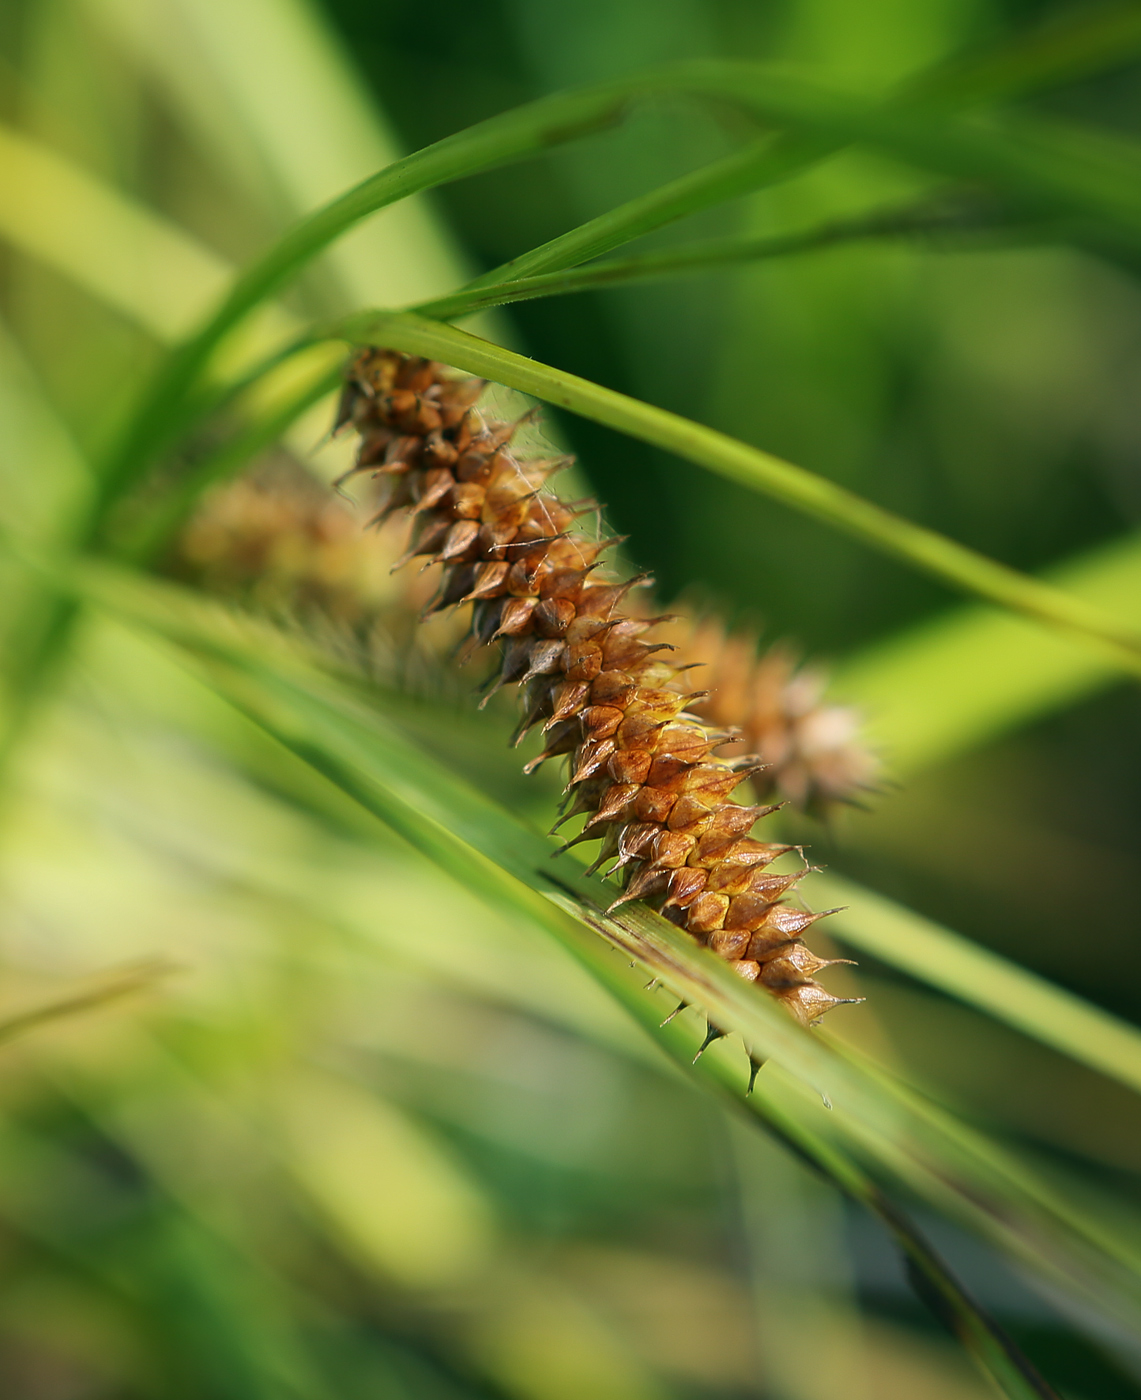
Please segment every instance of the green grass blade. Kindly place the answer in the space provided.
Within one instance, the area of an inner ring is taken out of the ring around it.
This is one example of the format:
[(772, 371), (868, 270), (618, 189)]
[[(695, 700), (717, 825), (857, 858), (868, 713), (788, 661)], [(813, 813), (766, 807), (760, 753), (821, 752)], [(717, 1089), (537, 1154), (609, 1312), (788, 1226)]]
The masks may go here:
[[(399, 157), (398, 144), (333, 35), (322, 9), (303, 0), (248, 0), (239, 8), (218, 0), (86, 0), (112, 39), (160, 87), (203, 153), (249, 201), (262, 207), (273, 224), (285, 223), (321, 205)], [(459, 277), (460, 264), (431, 210), (412, 197), (329, 252), (329, 262), (340, 291), (353, 304), (393, 301), (428, 295)]]
[(960, 104), (1012, 99), (1036, 93), (1132, 64), (1141, 54), (1141, 9), (1134, 0), (1104, 5), (1085, 11), (1078, 10), (1060, 20), (1036, 27), (989, 51), (950, 62), (921, 80), (924, 93), (932, 100)]
[(800, 172), (837, 149), (836, 141), (826, 137), (781, 137), (760, 141), (613, 209), (469, 282), (463, 290), (467, 292), (579, 264), (696, 212), (768, 186)]
[[(868, 139), (907, 144), (916, 114), (1037, 92), (1132, 61), (1141, 51), (1141, 29), (1135, 5), (1128, 4), (1060, 26), (1029, 32), (988, 52), (940, 67), (910, 82), (884, 105), (853, 105), (834, 95), (790, 86), (782, 88), (780, 75), (768, 84), (776, 103), (764, 108), (774, 122), (814, 127), (813, 131), (779, 137), (769, 147), (734, 155), (610, 211), (480, 276), (466, 285), (464, 292), (574, 266), (697, 210), (798, 174), (858, 138), (851, 125), (869, 117)], [(922, 163), (950, 157), (940, 146), (937, 126)], [(962, 150), (954, 158), (971, 166), (973, 156)]]
[[(666, 921), (640, 907), (611, 920), (589, 908), (606, 899), (602, 887), (549, 864), (550, 843), (472, 790), (350, 700), (266, 651), (264, 641), (171, 591), (102, 570), (85, 574), (86, 586), (103, 607), (171, 640), (197, 658), (210, 685), (471, 889), (556, 935), (612, 987), (616, 980), (639, 985), (590, 930), (654, 972), (677, 994), (706, 1010), (718, 1024), (740, 1031), (757, 1051), (786, 1066), (799, 1082), (826, 1090), (837, 1106), (821, 1123), (885, 1171), (1013, 1251), (1065, 1288), (1097, 1301), (1115, 1317), (1135, 1319), (1141, 1303), (1141, 1259), (1134, 1259), (1124, 1238), (1109, 1238), (1096, 1222), (1060, 1201), (1018, 1163), (973, 1135), (949, 1131), (939, 1119), (911, 1109), (905, 1095), (886, 1094), (874, 1075), (834, 1051), (824, 1038), (802, 1031), (780, 1009), (741, 983), (727, 966), (695, 946)], [(574, 900), (547, 894), (552, 876), (576, 892)]]
[[(778, 161), (778, 176), (817, 158), (832, 144), (864, 139), (908, 160), (958, 176), (993, 179), (1002, 187), (1066, 212), (1095, 213), (1141, 246), (1141, 202), (1120, 162), (1091, 159), (1089, 150), (1034, 149), (1034, 133), (1020, 142), (992, 129), (977, 131), (960, 123), (917, 121), (906, 100), (898, 110), (854, 101), (751, 65), (702, 61), (549, 97), (489, 120), (394, 163), (301, 221), (240, 276), (213, 316), (175, 352), (153, 384), (122, 443), (104, 465), (105, 493), (111, 499), (143, 468), (150, 454), (163, 442), (170, 411), (205, 366), (217, 345), (238, 322), (348, 229), (379, 209), (439, 184), (532, 155), (621, 120), (633, 100), (673, 92), (737, 102), (761, 116), (801, 132), (765, 152), (745, 152), (729, 159), (734, 168), (713, 173), (736, 190), (748, 186), (746, 166), (753, 160)], [(651, 220), (637, 202), (611, 214), (602, 247), (612, 247), (632, 234), (616, 225), (644, 230), (664, 218), (678, 217), (678, 203), (695, 210), (722, 193), (695, 191), (683, 183), (647, 198), (664, 201)], [(565, 245), (558, 254), (536, 250), (543, 266), (516, 261), (517, 275), (566, 264), (571, 252)], [(573, 231), (580, 260), (599, 244), (603, 229)], [(689, 178), (706, 180), (708, 171)]]
[[(892, 775), (905, 777), (997, 739), (1007, 732), (1097, 693), (1120, 678), (1118, 669), (1089, 649), (1072, 647), (1064, 640), (1011, 615), (980, 606), (958, 608), (877, 643), (846, 662), (835, 674), (835, 689), (861, 706), (873, 737), (883, 744)], [(1049, 571), (1044, 578), (1054, 587), (1141, 624), (1141, 537), (1134, 534), (1098, 547)]]
[(755, 86), (767, 80), (765, 71), (752, 66), (708, 61), (648, 72), (572, 92), (550, 96), (489, 119), (397, 161), (336, 198), (293, 226), (263, 255), (241, 273), (213, 314), (173, 352), (151, 385), (125, 435), (103, 463), (103, 501), (112, 501), (144, 470), (152, 454), (167, 441), (171, 419), (220, 344), (234, 327), (348, 230), (375, 212), (438, 185), (534, 155), (622, 121), (636, 100), (672, 93), (731, 101), (753, 107)]
[(833, 874), (816, 874), (806, 884), (807, 897), (816, 904), (845, 906), (829, 923), (829, 930), (841, 941), (965, 1002), (1134, 1090), (1141, 1092), (1141, 1030), (1012, 962), (882, 896)]
[(946, 176), (984, 182), (1040, 211), (1087, 217), (1135, 253), (1141, 246), (1141, 150), (1136, 143), (1093, 130), (1024, 116), (981, 119), (936, 116), (924, 111), (923, 104), (905, 100), (874, 106), (817, 85), (774, 75), (758, 93), (757, 109), (774, 123), (805, 135), (847, 144), (866, 144), (910, 165)]
[[(858, 1163), (808, 1126), (779, 1094), (774, 1094), (762, 1082), (747, 1102), (749, 1108), (778, 1139), (813, 1166), (852, 1200), (862, 1205), (881, 1221), (900, 1250), (912, 1286), (1002, 1393), (1017, 1400), (1050, 1400), (1057, 1393), (1001, 1328), (976, 1304), (926, 1238)], [(697, 1071), (704, 1081), (738, 1104), (739, 1085), (723, 1060), (705, 1058)], [(649, 1021), (633, 998), (625, 998), (626, 1009), (656, 1038), (664, 1034)], [(677, 1059), (684, 1065), (684, 1050), (670, 1046)]]
[(466, 289), (406, 308), (411, 312), (434, 320), (451, 321), (485, 308), (534, 299), (709, 271), (714, 268), (793, 255), (862, 240), (911, 237), (940, 233), (957, 234), (990, 231), (1005, 237), (1017, 236), (1038, 241), (1050, 235), (1047, 226), (1011, 221), (1003, 210), (967, 206), (945, 199), (914, 202), (852, 218), (831, 220), (815, 228), (785, 235), (709, 240), (658, 253), (607, 261), (494, 283), (481, 278)]
[(457, 329), (403, 313), (376, 312), (349, 318), (331, 333), (349, 340), (387, 346), (444, 361), (468, 372), (484, 376), (652, 444), (820, 520), (963, 591), (981, 597), (1087, 642), (1131, 674), (1141, 674), (1141, 635), (1092, 606), (891, 513), (810, 472), (694, 422), (516, 354)]

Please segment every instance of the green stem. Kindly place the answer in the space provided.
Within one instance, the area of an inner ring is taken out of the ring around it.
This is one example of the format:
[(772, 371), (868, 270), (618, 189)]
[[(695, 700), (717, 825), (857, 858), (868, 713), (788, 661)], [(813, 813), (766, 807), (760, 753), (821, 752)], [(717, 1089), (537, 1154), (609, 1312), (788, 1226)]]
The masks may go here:
[[(875, 213), (860, 219), (839, 220), (796, 234), (765, 238), (712, 240), (669, 252), (607, 262), (456, 293), (409, 309), (437, 320), (452, 320), (488, 307), (541, 297), (566, 294), (702, 271), (710, 267), (784, 256), (860, 239), (983, 228), (995, 214), (942, 202), (925, 201)], [(121, 558), (139, 561), (152, 558), (204, 490), (239, 469), (251, 457), (273, 443), (299, 415), (338, 385), (340, 375), (323, 375), (284, 406), (249, 423), (230, 443), (196, 463), (123, 543), (112, 537), (113, 552)], [(317, 337), (311, 332), (278, 350), (200, 407), (212, 412), (234, 400), (290, 357), (311, 347)]]
[(406, 313), (374, 312), (347, 318), (327, 332), (331, 337), (389, 347), (443, 361), (526, 393), (654, 445), (811, 516), (954, 587), (1095, 644), (1125, 670), (1141, 676), (1141, 635), (1097, 608), (888, 511), (815, 474), (705, 426), (514, 353), (455, 328)]
[[(905, 157), (915, 155), (907, 144), (914, 117), (994, 99), (1028, 94), (1131, 61), (1141, 49), (1141, 10), (1128, 3), (1076, 21), (1019, 37), (996, 50), (925, 73), (883, 104), (853, 104), (834, 94), (816, 93), (803, 85), (775, 86), (776, 106), (764, 109), (772, 120), (795, 127), (807, 124), (809, 130), (776, 139), (765, 152), (758, 152), (752, 185), (741, 188), (748, 153), (741, 153), (621, 206), (470, 281), (463, 292), (578, 264), (712, 203), (791, 177), (859, 138), (851, 123), (864, 115), (867, 138), (898, 145), (902, 133)], [(945, 162), (948, 154), (936, 144), (936, 156)], [(959, 151), (954, 158), (961, 165), (965, 153)], [(931, 156), (929, 136), (923, 149)], [(729, 193), (720, 193), (722, 180)]]
[(463, 293), (582, 263), (689, 215), (788, 178), (833, 152), (841, 143), (834, 139), (817, 137), (781, 137), (760, 141), (613, 209), (467, 283)]
[(44, 1025), (98, 1008), (153, 986), (160, 979), (168, 976), (176, 969), (173, 963), (155, 959), (117, 970), (103, 982), (75, 992), (59, 999), (13, 1015), (0, 1022), (0, 1045), (19, 1037)]
[(434, 320), (452, 321), (482, 309), (531, 299), (596, 290), (611, 286), (698, 273), (715, 267), (776, 258), (866, 239), (1003, 229), (1008, 226), (1004, 216), (925, 200), (861, 217), (831, 221), (819, 227), (787, 235), (710, 240), (663, 252), (603, 262), (489, 284), (482, 280), (452, 294), (406, 308), (411, 312)]

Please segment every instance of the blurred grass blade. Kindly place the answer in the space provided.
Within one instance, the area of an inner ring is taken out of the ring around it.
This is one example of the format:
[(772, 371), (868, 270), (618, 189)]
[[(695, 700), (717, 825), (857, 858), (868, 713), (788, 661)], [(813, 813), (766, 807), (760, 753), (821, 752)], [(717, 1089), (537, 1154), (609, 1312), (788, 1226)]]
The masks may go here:
[[(0, 124), (0, 236), (26, 255), (66, 276), (77, 286), (165, 344), (177, 342), (223, 292), (233, 277), (232, 265), (183, 229), (34, 139)], [(226, 370), (234, 374), (242, 363), (266, 354), (271, 346), (296, 329), (297, 321), (281, 307), (265, 307), (229, 355)]]
[(1141, 52), (1141, 7), (1133, 0), (1077, 9), (1057, 20), (1050, 19), (987, 52), (950, 61), (922, 80), (925, 93), (938, 102), (969, 103), (1013, 99), (1116, 70), (1135, 62)]
[[(67, 521), (82, 511), (92, 484), (89, 466), (64, 424), (60, 421), (37, 376), (6, 326), (0, 321), (0, 420), (5, 426), (0, 438), (0, 480), (3, 484), (3, 524), (44, 543), (67, 538)], [(28, 472), (28, 462), (36, 463), (35, 473)]]
[(664, 449), (814, 517), (965, 592), (972, 593), (1088, 642), (1134, 675), (1141, 675), (1141, 634), (1094, 607), (885, 510), (822, 477), (692, 421), (514, 353), (455, 328), (404, 313), (373, 312), (351, 317), (329, 333), (354, 341), (390, 347), (439, 360), (514, 388)]
[[(239, 7), (222, 0), (85, 0), (88, 10), (145, 71), (153, 74), (197, 138), (198, 145), (245, 194), (255, 196), (275, 223), (292, 220), (395, 161), (401, 151), (318, 8), (302, 0), (245, 0)], [(328, 257), (342, 296), (352, 303), (401, 301), (433, 294), (459, 276), (459, 259), (430, 210), (414, 197), (393, 208), (383, 220), (373, 221), (330, 250)]]
[[(1022, 725), (1093, 695), (1119, 679), (1120, 670), (1090, 650), (1076, 647), (1012, 615), (975, 605), (950, 611), (872, 645), (837, 668), (834, 689), (863, 708), (871, 733), (882, 743), (892, 775), (906, 776), (981, 746)], [(1044, 578), (1054, 587), (1141, 624), (1141, 536), (1131, 535), (1088, 551), (1048, 571)]]
[[(137, 625), (166, 637), (197, 658), (208, 684), (474, 892), (546, 929), (577, 955), (611, 990), (625, 986), (639, 996), (639, 980), (607, 948), (616, 947), (648, 968), (675, 994), (705, 1010), (718, 1024), (741, 1032), (755, 1051), (788, 1068), (814, 1104), (813, 1084), (837, 1105), (820, 1123), (886, 1173), (1015, 1253), (1066, 1291), (1091, 1299), (1124, 1325), (1135, 1325), (1141, 1306), (1141, 1263), (1124, 1234), (1112, 1237), (1091, 1217), (1058, 1199), (1021, 1164), (994, 1145), (915, 1110), (904, 1095), (886, 1093), (875, 1077), (790, 1018), (662, 918), (641, 907), (612, 919), (589, 911), (609, 898), (603, 886), (549, 863), (550, 843), (467, 786), (354, 701), (255, 640), (261, 634), (180, 595), (104, 569), (85, 570), (86, 586), (101, 605)], [(542, 893), (552, 879), (576, 892), (576, 900)]]
[[(162, 342), (173, 342), (229, 282), (234, 269), (192, 235), (35, 141), (0, 126), (0, 175), (12, 177), (9, 184), (0, 179), (0, 234), (27, 255), (43, 262)], [(285, 336), (295, 339), (299, 323), (283, 307), (267, 306), (239, 347), (233, 345), (225, 367), (229, 376), (257, 365), (244, 398), (238, 395), (237, 416), (256, 420), (224, 454), (230, 458), (248, 442), (250, 453), (282, 436), (304, 408), (321, 396), (309, 393), (311, 363), (329, 359), (327, 352), (283, 366), (281, 348)], [(301, 379), (308, 381), (297, 411), (283, 414), (282, 404)], [(268, 418), (280, 425), (268, 439), (258, 420)], [(318, 371), (331, 393), (337, 387), (324, 369)], [(309, 454), (310, 440), (294, 444), (302, 456)], [(62, 431), (56, 426), (43, 426), (44, 436)], [(216, 406), (216, 392), (202, 399)], [(226, 397), (234, 397), (232, 381)], [(12, 414), (26, 412), (13, 406)]]
[(229, 280), (230, 270), (225, 261), (173, 225), (32, 138), (0, 124), (0, 235), (27, 255), (48, 264), (165, 343), (185, 334)]
[(0, 1019), (0, 1045), (45, 1025), (98, 1009), (149, 988), (176, 970), (174, 964), (165, 960), (155, 959), (107, 973), (87, 987), (55, 1000)]
[(426, 189), (535, 155), (624, 120), (636, 100), (673, 93), (754, 106), (753, 89), (765, 72), (750, 66), (709, 61), (643, 73), (567, 93), (552, 95), (486, 120), (392, 163), (299, 221), (240, 274), (214, 313), (172, 353), (147, 391), (127, 431), (103, 464), (104, 499), (112, 500), (144, 470), (152, 454), (164, 444), (178, 417), (178, 407), (224, 339), (256, 306), (276, 292), (324, 250), (366, 217)]
[(1134, 141), (1090, 128), (1010, 112), (983, 120), (936, 116), (904, 101), (873, 106), (822, 86), (771, 75), (758, 92), (758, 110), (772, 121), (807, 136), (867, 145), (921, 170), (983, 183), (1038, 210), (1086, 217), (1134, 252), (1141, 248), (1141, 147)]
[[(813, 1130), (779, 1093), (773, 1092), (762, 1076), (746, 1104), (768, 1130), (854, 1201), (862, 1205), (881, 1221), (901, 1252), (910, 1283), (939, 1320), (946, 1326), (1004, 1396), (1022, 1399), (1059, 1400), (1054, 1390), (1002, 1329), (974, 1302), (936, 1251), (904, 1212), (895, 1205), (856, 1161)], [(723, 1058), (705, 1057), (699, 1063), (699, 1076), (740, 1107), (739, 1084)], [(666, 1038), (669, 1050), (684, 1065), (686, 1050), (673, 1044), (680, 1034), (671, 1027), (660, 1030), (633, 997), (624, 997), (623, 1004), (652, 1036)]]
[(818, 906), (845, 906), (830, 920), (829, 929), (839, 940), (947, 993), (1141, 1093), (1141, 1030), (1018, 965), (888, 899), (832, 874), (815, 874), (806, 882), (807, 897)]

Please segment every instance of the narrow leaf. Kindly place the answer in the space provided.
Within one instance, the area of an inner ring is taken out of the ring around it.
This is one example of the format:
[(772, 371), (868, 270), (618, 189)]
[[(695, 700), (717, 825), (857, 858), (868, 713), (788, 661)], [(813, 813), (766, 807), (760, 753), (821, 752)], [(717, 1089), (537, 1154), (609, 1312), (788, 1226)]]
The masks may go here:
[(565, 944), (611, 989), (623, 982), (638, 988), (624, 961), (607, 952), (607, 942), (654, 972), (674, 993), (703, 1008), (719, 1025), (742, 1032), (754, 1051), (788, 1067), (806, 1103), (817, 1102), (811, 1084), (826, 1092), (837, 1107), (819, 1123), (893, 1180), (901, 1181), (1026, 1260), (1065, 1290), (1076, 1290), (1124, 1322), (1141, 1308), (1141, 1259), (1135, 1259), (1124, 1238), (1111, 1238), (1078, 1207), (1065, 1204), (1004, 1150), (911, 1102), (906, 1092), (884, 1088), (884, 1078), (833, 1049), (825, 1037), (804, 1031), (712, 955), (697, 947), (669, 923), (640, 906), (613, 920), (589, 910), (607, 899), (604, 888), (549, 862), (550, 843), (469, 788), (357, 705), (255, 642), (256, 629), (236, 634), (234, 621), (201, 609), (179, 594), (102, 570), (85, 570), (85, 589), (111, 611), (186, 648), (211, 686), (474, 891), (538, 924)]
[[(987, 231), (998, 236), (1040, 240), (1051, 235), (1048, 226), (1013, 221), (999, 206), (970, 205), (946, 199), (921, 201), (848, 219), (833, 220), (815, 228), (784, 235), (711, 240), (638, 257), (608, 260), (550, 273), (519, 277), (495, 283), (482, 279), (461, 291), (407, 308), (411, 313), (449, 322), (480, 309), (544, 297), (596, 290), (611, 286), (705, 272), (715, 268), (793, 255), (853, 242), (881, 238), (900, 238), (943, 233), (952, 235)], [(955, 240), (951, 246), (960, 249), (963, 241)]]
[[(892, 776), (904, 777), (983, 745), (1022, 725), (1093, 695), (1118, 680), (1121, 672), (1108, 660), (1009, 614), (979, 605), (952, 610), (872, 645), (837, 669), (834, 690), (860, 705), (873, 734), (883, 747)], [(1048, 585), (1141, 624), (1141, 537), (1133, 534), (1089, 550), (1045, 574)]]
[(1041, 1042), (1141, 1093), (1141, 1030), (1022, 967), (878, 894), (833, 874), (815, 874), (805, 883), (811, 901), (844, 907), (832, 918), (828, 929), (845, 944), (864, 951), (1026, 1033)]
[(372, 312), (349, 318), (328, 332), (348, 340), (386, 346), (444, 361), (468, 372), (484, 376), (657, 446), (816, 518), (963, 591), (971, 593), (1081, 639), (1133, 674), (1141, 674), (1141, 635), (1099, 609), (898, 516), (813, 473), (680, 416), (519, 355), (457, 329), (404, 313)]

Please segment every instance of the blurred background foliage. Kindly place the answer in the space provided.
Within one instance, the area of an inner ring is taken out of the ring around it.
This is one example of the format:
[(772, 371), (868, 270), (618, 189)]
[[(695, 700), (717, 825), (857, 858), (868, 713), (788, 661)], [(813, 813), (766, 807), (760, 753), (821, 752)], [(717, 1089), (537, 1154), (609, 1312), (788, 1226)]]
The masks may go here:
[[(568, 955), (445, 877), (187, 673), (164, 644), (92, 612), (74, 638), (10, 761), (3, 808), (1, 1006), (11, 1015), (61, 1005), (0, 1050), (0, 1389), (19, 1400), (308, 1397), (737, 1397), (965, 1400), (986, 1388), (913, 1294), (883, 1233), (800, 1164), (677, 1074)], [(9, 0), (0, 10), (0, 445), (4, 527), (46, 545), (65, 538), (89, 471), (164, 345), (189, 328), (230, 274), (291, 221), (396, 156), (553, 90), (696, 56), (762, 59), (871, 97), (938, 66), (1094, 10), (1031, 0), (583, 0), (441, 0), (429, 10), (376, 0)], [(723, 429), (1026, 571), (1054, 573), (1131, 620), (1141, 619), (1141, 291), (1129, 256), (1097, 258), (1057, 237), (952, 235), (862, 242), (678, 280), (519, 304), (477, 325), (534, 357)], [(1141, 737), (1136, 689), (1080, 648), (965, 604), (936, 584), (780, 506), (579, 418), (550, 421), (664, 597), (694, 597), (836, 663), (838, 694), (863, 702), (893, 782), (873, 803), (826, 826), (789, 821), (813, 856), (1129, 1021), (1141, 1021), (1141, 947), (1135, 938)], [(309, 317), (437, 295), (624, 200), (726, 153), (752, 132), (739, 115), (667, 103), (606, 134), (400, 205), (343, 239), (265, 316), (265, 335)], [(1137, 1228), (1141, 1119), (1135, 1089), (866, 953), (846, 984), (870, 998), (833, 1031), (1031, 1161), (1076, 1208), (1089, 1201), (1125, 1235)], [(923, 1222), (972, 1291), (1067, 1396), (1114, 1400), (1141, 1392), (1137, 1333), (1050, 1287), (1033, 1286), (992, 1248), (920, 1206)], [(940, 187), (935, 178), (860, 147), (644, 240), (647, 248), (731, 233), (777, 233), (909, 200)], [(465, 684), (403, 671), (410, 694), (376, 698), (421, 742), (517, 810), (545, 819), (552, 788), (519, 782), (503, 709), (475, 719)], [(1088, 75), (1032, 97), (1023, 110), (1135, 145), (1141, 113), (1135, 44)], [(18, 662), (41, 582), (6, 560), (5, 656)], [(344, 448), (314, 449), (330, 419), (324, 404), (278, 446), (330, 480)], [(108, 1005), (68, 1014), (72, 996)]]

